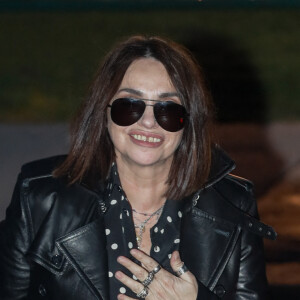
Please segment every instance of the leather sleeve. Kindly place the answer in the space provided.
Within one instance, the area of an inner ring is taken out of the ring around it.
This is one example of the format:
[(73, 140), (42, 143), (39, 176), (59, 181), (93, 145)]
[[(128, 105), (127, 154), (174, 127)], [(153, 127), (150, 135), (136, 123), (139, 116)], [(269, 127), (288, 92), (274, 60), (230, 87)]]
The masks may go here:
[[(237, 291), (235, 299), (240, 300), (244, 300), (259, 299), (263, 300), (268, 299), (267, 291), (268, 289), (268, 285), (266, 277), (265, 264), (264, 250), (263, 245), (263, 241), (261, 237), (246, 230), (243, 230), (241, 237), (241, 247), (240, 264), (238, 280), (237, 287)], [(258, 214), (257, 209), (256, 202), (251, 192), (251, 199), (249, 207), (248, 212), (251, 216), (258, 218)]]
[(28, 224), (28, 218), (26, 218), (26, 211), (25, 204), (22, 198), (21, 187), (20, 175), (14, 191), (11, 203), (6, 212), (6, 219), (0, 223), (0, 299), (5, 300), (26, 299), (30, 280), (30, 266), (26, 258), (26, 253), (30, 243), (29, 236), (30, 236), (29, 232), (30, 224)]
[(198, 287), (198, 292), (197, 299), (195, 300), (218, 300), (221, 299), (217, 296), (206, 287), (200, 282), (197, 279)]

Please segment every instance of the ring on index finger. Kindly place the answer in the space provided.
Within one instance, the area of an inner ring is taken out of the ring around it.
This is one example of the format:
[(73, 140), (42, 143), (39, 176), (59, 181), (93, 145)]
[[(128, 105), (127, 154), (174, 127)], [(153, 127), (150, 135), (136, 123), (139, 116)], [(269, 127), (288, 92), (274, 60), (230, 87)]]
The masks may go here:
[(161, 266), (158, 264), (151, 272), (155, 275), (157, 273), (161, 270)]
[(139, 298), (144, 298), (142, 299), (146, 298), (149, 292), (149, 289), (146, 287), (144, 287), (140, 292), (135, 295)]
[(152, 270), (150, 273), (149, 271), (147, 278), (143, 281), (141, 282), (144, 286), (145, 287), (149, 286), (152, 281), (153, 281), (154, 277), (154, 273)]
[(179, 277), (186, 272), (189, 271), (187, 267), (186, 267), (184, 263), (183, 263), (181, 267), (175, 272), (178, 277)]

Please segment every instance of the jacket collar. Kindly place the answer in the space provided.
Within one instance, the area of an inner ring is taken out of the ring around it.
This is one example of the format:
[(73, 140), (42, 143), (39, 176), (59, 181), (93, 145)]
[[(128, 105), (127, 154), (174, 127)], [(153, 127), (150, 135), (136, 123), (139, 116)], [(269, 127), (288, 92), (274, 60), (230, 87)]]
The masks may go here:
[(213, 185), (219, 181), (228, 174), (235, 169), (236, 166), (235, 163), (228, 155), (220, 146), (216, 145), (212, 148), (212, 158), (210, 171), (207, 182), (206, 181), (205, 187), (209, 187)]

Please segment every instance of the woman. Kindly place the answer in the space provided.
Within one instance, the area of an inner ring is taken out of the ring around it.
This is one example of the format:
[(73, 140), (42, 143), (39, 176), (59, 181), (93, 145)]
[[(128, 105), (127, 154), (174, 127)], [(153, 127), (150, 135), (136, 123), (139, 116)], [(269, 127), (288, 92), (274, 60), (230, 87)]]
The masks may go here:
[(212, 145), (209, 128), (211, 121), (210, 97), (204, 85), (203, 78), (198, 66), (186, 49), (172, 42), (158, 38), (132, 37), (112, 50), (105, 59), (97, 74), (89, 94), (74, 123), (72, 131), (72, 144), (68, 157), (55, 157), (27, 164), (22, 168), (5, 221), (1, 225), (1, 256), (0, 261), (1, 283), (0, 293), (1, 299), (160, 299), (265, 299), (267, 287), (261, 237), (275, 238), (275, 231), (257, 220), (256, 206), (252, 196), (252, 185), (247, 181), (229, 174), (234, 169), (234, 163), (217, 147)]

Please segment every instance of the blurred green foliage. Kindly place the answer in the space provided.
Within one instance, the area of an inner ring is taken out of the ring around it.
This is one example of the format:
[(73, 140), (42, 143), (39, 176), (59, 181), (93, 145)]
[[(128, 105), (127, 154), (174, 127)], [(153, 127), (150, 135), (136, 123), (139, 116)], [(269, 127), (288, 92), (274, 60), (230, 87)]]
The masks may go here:
[(300, 64), (299, 48), (300, 24), (300, 10), (278, 10), (267, 9), (263, 10), (211, 10), (193, 11), (189, 10), (175, 11), (148, 11), (118, 12), (114, 11), (94, 12), (40, 12), (0, 13), (0, 122), (43, 122), (67, 120), (74, 112), (82, 100), (102, 57), (121, 38), (134, 34), (161, 35), (185, 43), (188, 36), (196, 40), (200, 34), (223, 37), (234, 45), (236, 54), (240, 51), (247, 54), (247, 58), (256, 71), (256, 75), (263, 87), (267, 110), (266, 120), (300, 120), (300, 86), (299, 82)]

